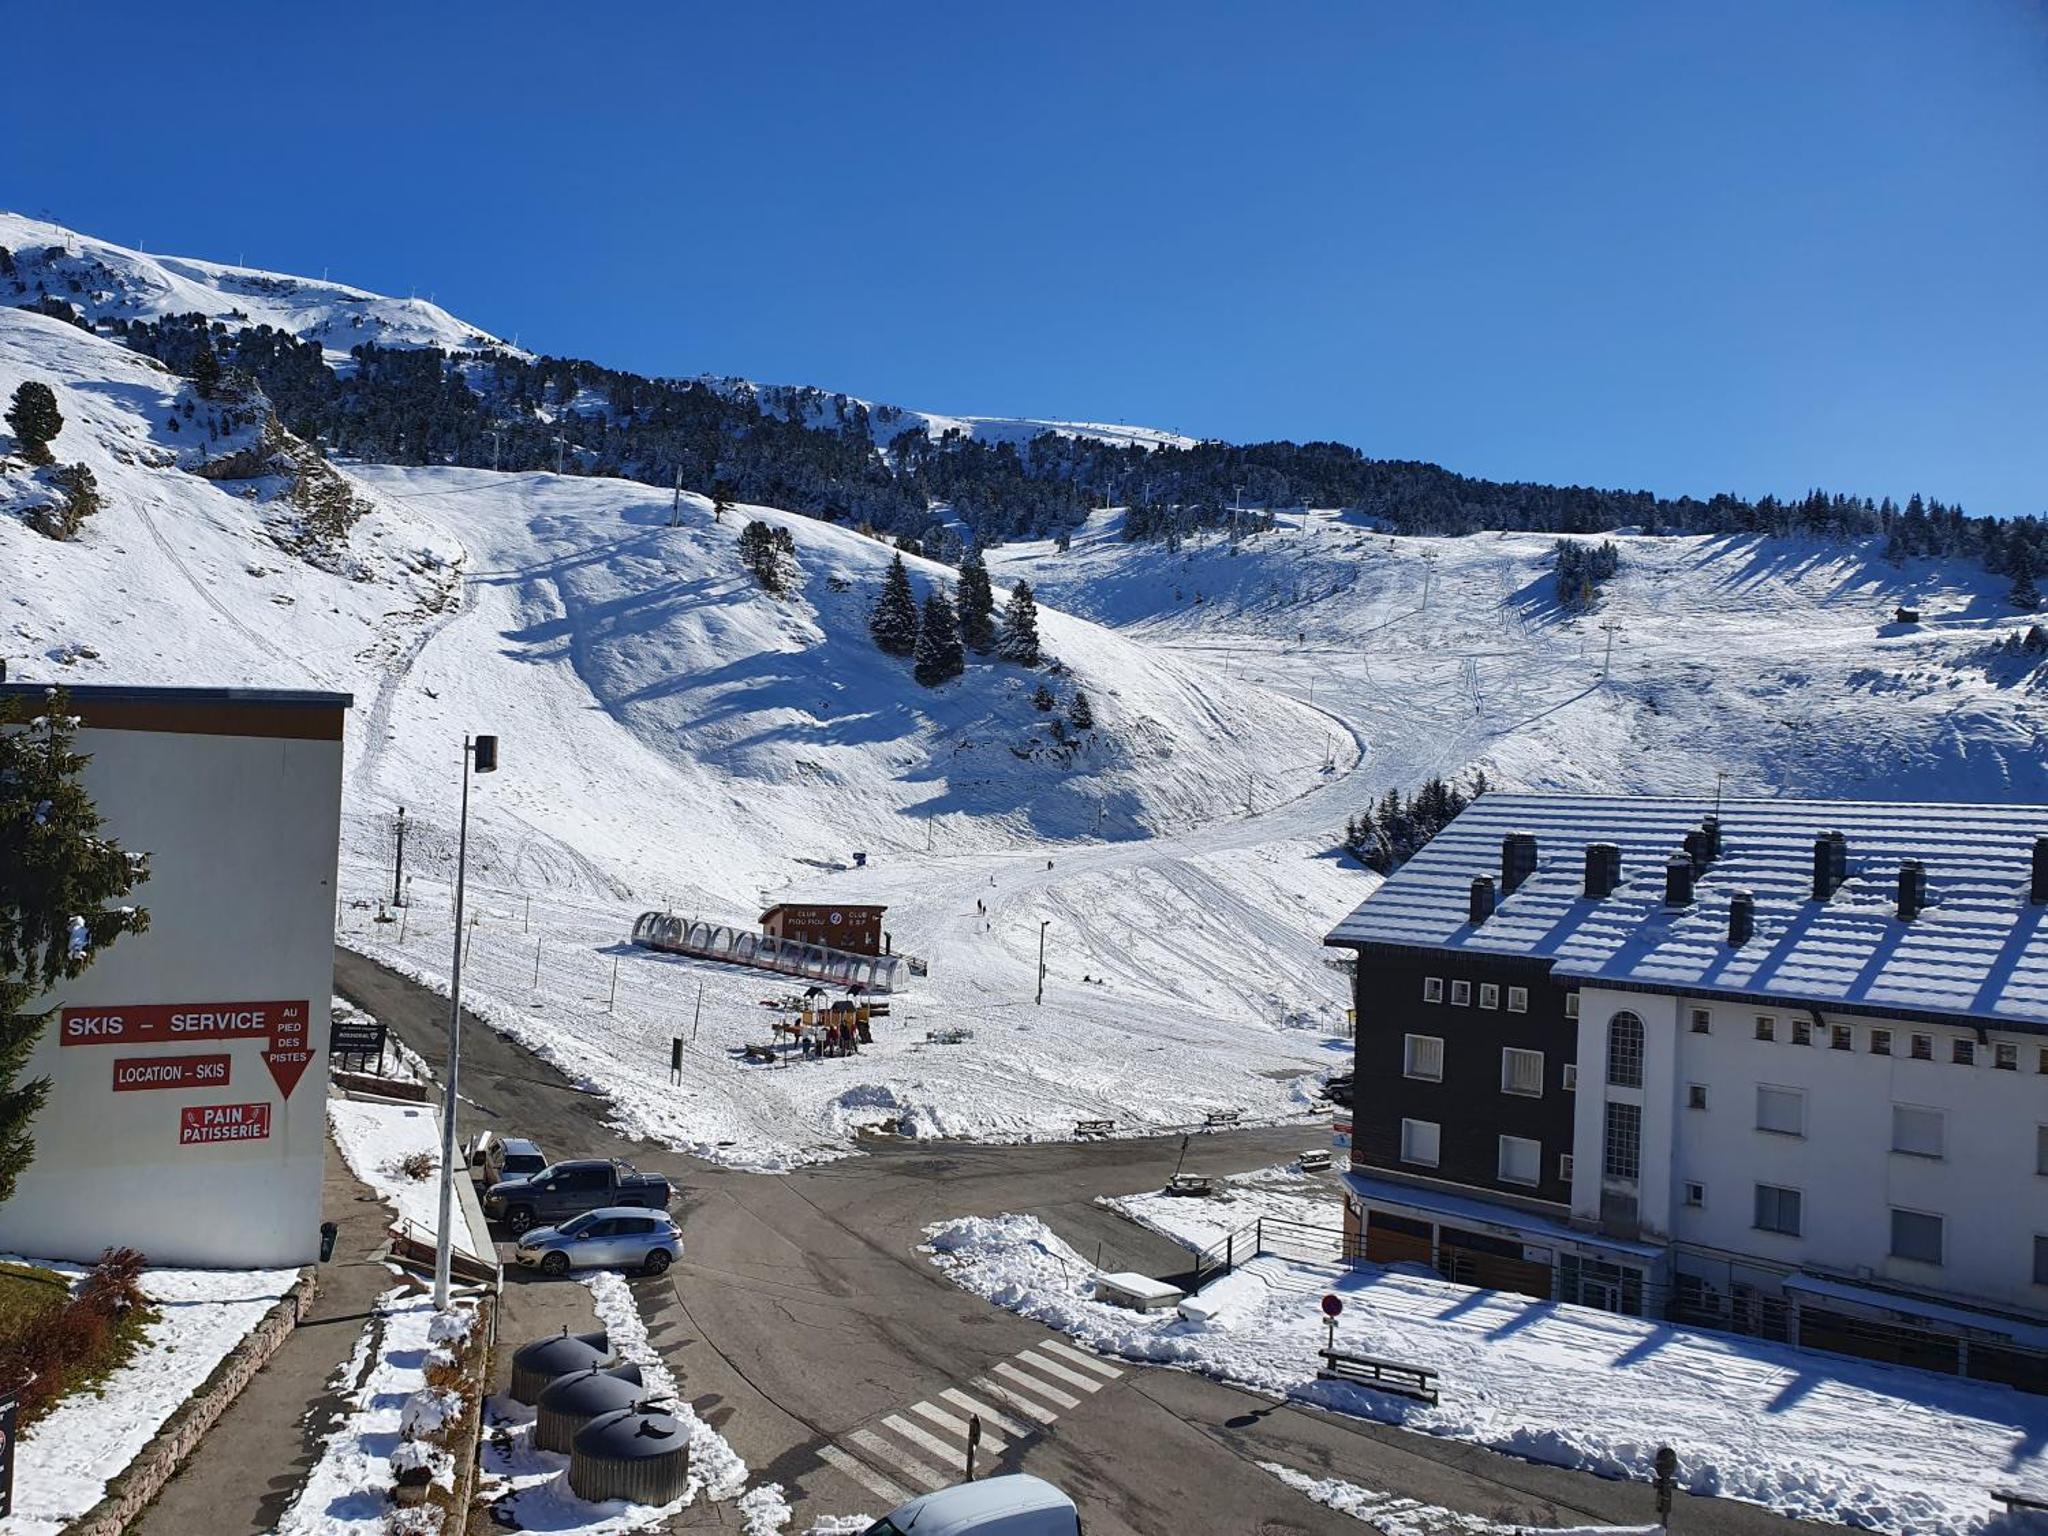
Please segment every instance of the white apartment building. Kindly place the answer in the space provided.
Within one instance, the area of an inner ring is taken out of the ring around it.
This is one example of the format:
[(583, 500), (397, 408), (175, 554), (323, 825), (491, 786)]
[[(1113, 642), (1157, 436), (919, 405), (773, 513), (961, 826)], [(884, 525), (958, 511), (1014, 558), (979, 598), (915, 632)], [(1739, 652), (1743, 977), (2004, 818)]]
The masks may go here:
[[(1360, 951), (1351, 1213), (1364, 1255), (1475, 1262), (1491, 1280), (1582, 1302), (1719, 1322), (1807, 1342), (2048, 1388), (2048, 807), (1486, 795), (1389, 880), (1330, 938)], [(1527, 1017), (1485, 1011), (1493, 982), (1529, 998)], [(1415, 1082), (1414, 1040), (1429, 1040), (1434, 1074)]]

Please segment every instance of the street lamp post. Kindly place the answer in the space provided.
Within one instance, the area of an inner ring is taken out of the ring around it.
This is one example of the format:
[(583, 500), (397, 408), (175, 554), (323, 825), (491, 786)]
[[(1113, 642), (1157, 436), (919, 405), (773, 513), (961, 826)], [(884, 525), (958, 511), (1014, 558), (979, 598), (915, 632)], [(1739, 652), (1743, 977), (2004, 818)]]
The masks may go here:
[(1046, 971), (1045, 962), (1045, 949), (1046, 933), (1050, 920), (1041, 920), (1040, 927), (1038, 961), (1037, 988), (1035, 1001), (1036, 1005), (1042, 1005)]
[(443, 1100), (441, 1163), (434, 1289), (436, 1310), (448, 1308), (451, 1265), (460, 1042), (461, 991), (464, 942), (463, 916), (466, 874), (467, 813), (472, 762), (476, 774), (496, 771), (498, 738), (493, 735), (465, 737), (454, 910), (454, 945), (451, 980), (451, 1005)]

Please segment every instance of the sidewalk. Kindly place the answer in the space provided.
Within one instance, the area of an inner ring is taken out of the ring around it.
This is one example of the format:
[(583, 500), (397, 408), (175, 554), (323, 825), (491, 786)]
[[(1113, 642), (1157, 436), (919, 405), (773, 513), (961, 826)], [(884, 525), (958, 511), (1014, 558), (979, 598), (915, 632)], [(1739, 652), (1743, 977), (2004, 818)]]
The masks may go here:
[(323, 1189), (323, 1214), (340, 1226), (334, 1261), (320, 1268), (320, 1290), (311, 1311), (199, 1445), (183, 1468), (130, 1531), (130, 1536), (258, 1536), (274, 1529), (293, 1493), (312, 1464), (340, 1400), (329, 1384), (351, 1356), (376, 1298), (395, 1282), (371, 1256), (383, 1245), (389, 1213), (368, 1188), (355, 1179), (330, 1140)]

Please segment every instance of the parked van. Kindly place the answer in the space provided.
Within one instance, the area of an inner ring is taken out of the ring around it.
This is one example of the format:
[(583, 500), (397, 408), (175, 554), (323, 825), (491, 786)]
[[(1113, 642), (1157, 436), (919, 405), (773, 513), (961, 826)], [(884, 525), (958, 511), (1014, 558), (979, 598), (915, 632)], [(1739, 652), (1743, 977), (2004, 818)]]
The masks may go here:
[(485, 1131), (478, 1139), (472, 1151), (471, 1162), (485, 1188), (505, 1180), (538, 1173), (548, 1166), (548, 1159), (539, 1146), (530, 1139), (500, 1136), (496, 1131)]
[(1030, 1475), (1018, 1474), (985, 1479), (948, 1488), (913, 1499), (867, 1529), (865, 1536), (1080, 1536), (1079, 1514), (1073, 1501), (1046, 1481)]

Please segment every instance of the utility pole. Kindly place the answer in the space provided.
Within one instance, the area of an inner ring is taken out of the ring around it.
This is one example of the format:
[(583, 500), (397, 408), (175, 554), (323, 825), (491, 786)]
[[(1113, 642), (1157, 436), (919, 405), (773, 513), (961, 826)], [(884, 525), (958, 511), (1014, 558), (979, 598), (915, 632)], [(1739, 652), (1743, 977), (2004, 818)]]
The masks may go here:
[(1046, 933), (1050, 920), (1041, 920), (1040, 926), (1037, 989), (1035, 1001), (1036, 1005), (1042, 1005), (1046, 971), (1045, 956)]
[(496, 771), (498, 737), (487, 735), (464, 739), (462, 767), (462, 787), (455, 894), (450, 1016), (442, 1118), (442, 1139), (434, 1288), (436, 1310), (447, 1310), (452, 1259), (452, 1221), (460, 1052), (461, 989), (464, 943), (463, 918), (466, 878), (467, 811), (472, 764), (477, 775)]
[(403, 865), (406, 831), (405, 808), (400, 806), (397, 813), (396, 836), (396, 847), (394, 867), (392, 905), (401, 908), (405, 906), (403, 886)]
[(678, 466), (675, 473), (674, 499), (669, 527), (675, 527), (680, 525), (680, 497), (682, 474), (681, 466)]
[(1602, 682), (1606, 681), (1611, 673), (1612, 654), (1616, 635), (1620, 632), (1622, 626), (1619, 621), (1610, 619), (1602, 622), (1599, 627), (1606, 634), (1607, 638), (1602, 674)]
[(565, 474), (565, 458), (566, 438), (560, 434), (556, 434), (553, 439), (558, 451), (557, 475)]
[(493, 456), (492, 469), (495, 473), (500, 469), (502, 440), (503, 432), (499, 429), (486, 429), (493, 440)]
[(1421, 557), (1425, 565), (1425, 583), (1421, 608), (1421, 612), (1426, 614), (1431, 592), (1434, 568), (1440, 556), (1437, 550), (1424, 551)]

